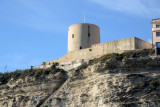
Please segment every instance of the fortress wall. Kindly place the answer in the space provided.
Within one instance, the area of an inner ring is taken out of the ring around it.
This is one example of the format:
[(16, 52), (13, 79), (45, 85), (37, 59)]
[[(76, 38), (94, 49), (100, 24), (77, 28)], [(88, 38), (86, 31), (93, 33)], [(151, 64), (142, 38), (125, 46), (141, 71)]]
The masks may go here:
[(130, 37), (132, 38), (127, 38), (114, 41), (104, 43), (96, 44), (92, 45), (91, 48), (82, 49), (77, 51), (70, 52), (65, 55), (62, 57), (56, 60), (48, 61), (46, 62), (47, 66), (50, 62), (51, 65), (53, 62), (65, 63), (63, 62), (72, 63), (78, 63), (82, 61), (83, 60), (89, 60), (91, 59), (100, 57), (105, 54), (114, 53), (123, 53), (123, 52), (128, 50), (143, 49), (150, 47), (151, 44), (150, 44), (146, 42), (141, 40), (134, 37)]
[(135, 38), (135, 49), (148, 49), (152, 48), (152, 44), (149, 43), (137, 38)]
[(130, 37), (132, 38), (127, 38), (114, 41), (104, 43), (92, 45), (92, 47), (91, 47), (93, 50), (92, 54), (96, 54), (98, 57), (100, 55), (101, 56), (105, 54), (112, 53), (124, 50), (134, 50), (135, 49), (134, 42), (134, 37)]
[(60, 58), (56, 60), (47, 61), (46, 64), (52, 63), (51, 64), (54, 62), (59, 62), (60, 63), (65, 62), (69, 62), (70, 61), (71, 62), (76, 60), (80, 60), (84, 58), (85, 59), (87, 59), (89, 52), (90, 54), (89, 48), (85, 48), (87, 49), (82, 49), (77, 51), (73, 51), (68, 53)]

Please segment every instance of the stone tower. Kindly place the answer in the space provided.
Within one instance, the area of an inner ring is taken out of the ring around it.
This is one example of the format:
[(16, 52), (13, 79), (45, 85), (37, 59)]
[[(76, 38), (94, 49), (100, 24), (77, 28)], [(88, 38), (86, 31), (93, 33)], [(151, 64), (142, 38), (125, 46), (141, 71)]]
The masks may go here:
[(69, 27), (68, 36), (68, 52), (75, 51), (82, 49), (88, 48), (92, 46), (91, 45), (100, 43), (100, 29), (97, 25), (86, 23), (79, 23), (81, 24), (76, 24), (72, 25)]
[(152, 25), (152, 46), (153, 48), (158, 47), (160, 47), (160, 18), (156, 19), (153, 19), (151, 23)]

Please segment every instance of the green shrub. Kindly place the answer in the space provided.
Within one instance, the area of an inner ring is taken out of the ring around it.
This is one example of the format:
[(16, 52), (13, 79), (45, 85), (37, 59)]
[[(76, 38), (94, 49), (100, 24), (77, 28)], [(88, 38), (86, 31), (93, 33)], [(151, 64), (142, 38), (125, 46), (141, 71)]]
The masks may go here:
[(56, 66), (60, 64), (56, 62), (57, 63), (55, 63), (51, 66), (51, 70), (56, 70)]
[(88, 65), (86, 63), (82, 65), (81, 68), (82, 69), (84, 69), (88, 67)]

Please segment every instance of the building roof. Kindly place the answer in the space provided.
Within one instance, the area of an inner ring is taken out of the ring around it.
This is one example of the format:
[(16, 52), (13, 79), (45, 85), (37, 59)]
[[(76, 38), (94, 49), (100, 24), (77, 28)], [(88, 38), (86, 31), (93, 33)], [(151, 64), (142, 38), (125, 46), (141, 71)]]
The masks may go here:
[(152, 21), (156, 20), (160, 20), (160, 18), (156, 18), (158, 19), (152, 19)]

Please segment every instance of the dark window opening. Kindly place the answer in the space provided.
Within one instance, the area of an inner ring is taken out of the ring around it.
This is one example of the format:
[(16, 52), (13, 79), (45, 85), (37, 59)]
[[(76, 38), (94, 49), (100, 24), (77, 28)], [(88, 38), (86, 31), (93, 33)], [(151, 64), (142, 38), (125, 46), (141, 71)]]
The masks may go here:
[(160, 36), (160, 32), (156, 32), (156, 36)]
[(50, 66), (50, 63), (49, 64)]
[(89, 49), (89, 51), (92, 51), (92, 49)]
[(156, 42), (156, 47), (160, 47), (160, 42)]
[(90, 37), (90, 26), (88, 26), (88, 37)]
[(156, 47), (156, 55), (160, 55), (160, 47)]
[(72, 38), (74, 38), (74, 34), (72, 34)]
[(90, 33), (88, 33), (88, 37), (90, 37)]
[(90, 33), (90, 26), (88, 26), (88, 33)]
[(80, 48), (81, 49), (82, 49), (81, 45)]
[(160, 25), (156, 25), (156, 28), (160, 28)]

